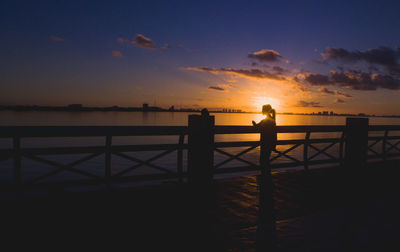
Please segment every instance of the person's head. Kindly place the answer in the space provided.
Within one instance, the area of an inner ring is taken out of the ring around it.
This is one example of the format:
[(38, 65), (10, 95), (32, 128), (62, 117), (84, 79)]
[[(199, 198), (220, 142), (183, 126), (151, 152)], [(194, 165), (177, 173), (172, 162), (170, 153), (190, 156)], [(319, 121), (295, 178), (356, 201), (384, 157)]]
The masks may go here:
[(262, 114), (265, 115), (269, 113), (272, 109), (271, 105), (269, 104), (265, 105), (263, 105), (262, 110)]
[(201, 110), (201, 114), (204, 118), (204, 116), (209, 116), (209, 113), (207, 109), (205, 108)]

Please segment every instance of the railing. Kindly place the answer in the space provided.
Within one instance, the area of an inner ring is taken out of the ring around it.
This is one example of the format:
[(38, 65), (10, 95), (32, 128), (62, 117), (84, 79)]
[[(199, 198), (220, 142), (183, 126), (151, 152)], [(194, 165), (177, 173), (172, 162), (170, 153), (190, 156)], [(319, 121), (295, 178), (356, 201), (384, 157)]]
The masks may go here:
[[(20, 127), (5, 127), (0, 127), (0, 138), (12, 139), (12, 148), (0, 149), (0, 161), (13, 159), (13, 179), (12, 183), (1, 182), (1, 190), (23, 190), (31, 188), (46, 188), (51, 185), (63, 186), (108, 184), (144, 180), (175, 179), (182, 182), (188, 174), (184, 167), (184, 152), (191, 148), (185, 140), (190, 131), (188, 127), (166, 126), (93, 126), (50, 127), (46, 126)], [(346, 130), (346, 126), (277, 126), (278, 138), (277, 146), (269, 160), (271, 168), (302, 167), (307, 170), (312, 166), (329, 164), (334, 165), (343, 165)], [(228, 158), (213, 165), (213, 173), (217, 174), (250, 171), (257, 171), (261, 168), (258, 162), (246, 160), (243, 156), (247, 153), (258, 150), (261, 141), (232, 141), (228, 142), (214, 142), (212, 151)], [(372, 136), (368, 137), (369, 160), (384, 160), (400, 157), (400, 136), (391, 136), (390, 131), (400, 131), (400, 126), (369, 126), (369, 132), (383, 132), (382, 136)], [(21, 145), (21, 138), (51, 138), (53, 137), (104, 137), (104, 145), (100, 146), (74, 147), (25, 147)], [(160, 144), (120, 145), (112, 144), (115, 136), (177, 136), (177, 143)], [(32, 160), (53, 167), (53, 170), (37, 176), (28, 180), (23, 179), (21, 158)], [(260, 130), (251, 126), (213, 126), (213, 135), (228, 134), (260, 134)], [(76, 166), (100, 156), (104, 154), (104, 173), (100, 175), (76, 168)], [(81, 175), (86, 179), (51, 182), (45, 182), (45, 180), (65, 171)], [(69, 155), (71, 154), (85, 154), (85, 156), (67, 164), (50, 160), (47, 156), (56, 155)], [(132, 166), (119, 171), (113, 170), (112, 163), (113, 155), (134, 162)], [(176, 168), (164, 167), (153, 162), (159, 159), (176, 152)], [(158, 151), (158, 153), (149, 158), (144, 159), (131, 156), (130, 152), (143, 152), (145, 151)], [(133, 171), (145, 165), (156, 172), (150, 174), (128, 175)], [(304, 138), (288, 139), (279, 139), (282, 133), (299, 133), (304, 134)], [(341, 137), (312, 138), (318, 133), (337, 134)], [(246, 148), (235, 155), (224, 148)], [(235, 160), (240, 162), (244, 165), (232, 167), (225, 166)], [(284, 159), (291, 162), (277, 162)], [(380, 152), (376, 147), (381, 145)], [(297, 155), (292, 154), (297, 149)]]
[[(187, 127), (151, 126), (150, 127), (144, 126), (73, 126), (69, 127), (51, 126), (39, 127), (41, 126), (27, 127), (0, 127), (0, 138), (13, 138), (13, 149), (0, 149), (0, 160), (5, 160), (13, 158), (13, 188), (45, 188), (51, 185), (65, 186), (99, 184), (106, 184), (142, 180), (147, 180), (177, 178), (182, 182), (183, 176), (183, 158), (182, 151), (188, 147), (184, 142), (184, 138), (187, 133)], [(47, 147), (25, 148), (21, 147), (21, 138), (48, 138), (50, 137), (103, 137), (105, 142), (104, 146), (70, 147)], [(178, 136), (178, 143), (174, 144), (153, 144), (131, 145), (112, 145), (112, 139), (117, 136)], [(21, 172), (21, 161), (23, 157), (44, 164), (54, 167), (54, 170), (28, 180), (22, 181), (23, 174)], [(101, 155), (104, 154), (104, 174), (101, 176), (75, 168), (76, 166)], [(72, 173), (79, 174), (88, 179), (82, 180), (65, 181), (54, 183), (46, 183), (41, 181), (67, 170)], [(176, 171), (172, 171), (169, 167), (163, 167), (153, 164), (152, 162), (174, 151), (177, 151), (177, 164)], [(121, 171), (113, 173), (111, 163), (112, 155), (117, 156), (135, 162), (134, 165)], [(87, 154), (85, 156), (67, 164), (62, 164), (43, 157), (43, 156), (60, 155), (70, 155), (73, 154)], [(123, 176), (131, 171), (144, 165), (163, 173), (156, 173), (143, 175), (129, 176)], [(144, 151), (162, 151), (150, 158), (144, 160), (131, 156), (126, 152), (141, 152)], [(7, 188), (7, 184), (3, 184), (3, 189)]]

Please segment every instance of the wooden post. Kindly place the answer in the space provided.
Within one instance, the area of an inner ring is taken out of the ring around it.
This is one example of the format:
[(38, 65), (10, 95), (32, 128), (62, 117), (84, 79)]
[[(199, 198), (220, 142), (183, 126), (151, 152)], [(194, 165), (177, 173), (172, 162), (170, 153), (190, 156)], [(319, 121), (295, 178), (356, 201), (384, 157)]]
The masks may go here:
[(383, 140), (382, 145), (382, 158), (385, 162), (387, 158), (386, 147), (387, 143), (387, 139), (389, 131), (387, 128), (385, 131)]
[(356, 170), (366, 167), (368, 148), (368, 130), (369, 126), (368, 122), (368, 118), (346, 118), (346, 126), (345, 149), (345, 165), (346, 169)]
[(111, 177), (111, 153), (112, 137), (111, 135), (107, 135), (106, 137), (105, 152), (105, 175), (107, 183), (110, 183)]
[(309, 131), (306, 132), (306, 133), (304, 145), (303, 159), (304, 165), (305, 170), (308, 170), (309, 166), (308, 165), (308, 153), (309, 141), (311, 132)]
[(214, 153), (214, 134), (213, 130), (215, 121), (214, 120), (214, 116), (209, 116), (207, 113), (202, 115), (189, 115), (188, 130), (188, 181), (191, 185), (200, 186), (207, 186), (211, 184), (213, 177)]
[(18, 196), (21, 191), (21, 185), (22, 181), (21, 174), (21, 141), (20, 137), (16, 136), (13, 139), (14, 159), (14, 168), (13, 172), (14, 176), (14, 181), (15, 191), (17, 194)]
[(184, 134), (180, 134), (179, 137), (179, 143), (178, 141), (179, 146), (177, 152), (177, 163), (178, 181), (179, 183), (183, 183), (183, 149), (182, 145), (184, 144), (184, 139), (185, 135)]
[(338, 190), (341, 190), (342, 203), (345, 213), (343, 223), (342, 232), (342, 246), (346, 249), (350, 249), (354, 240), (355, 233), (353, 231), (355, 223), (362, 223), (365, 219), (364, 210), (363, 209), (366, 203), (370, 201), (370, 196), (374, 189), (370, 181), (366, 167), (368, 147), (368, 118), (346, 118), (345, 139), (344, 171), (342, 172), (340, 181), (338, 181)]
[(276, 229), (274, 207), (273, 190), (274, 188), (271, 171), (269, 163), (271, 152), (275, 144), (276, 138), (276, 126), (272, 124), (261, 124), (260, 145), (260, 164), (261, 174), (257, 177), (259, 189), (259, 218), (256, 239), (256, 247), (257, 251), (275, 251), (277, 239), (276, 238)]
[(190, 237), (194, 237), (192, 243), (198, 245), (205, 251), (210, 250), (211, 243), (204, 241), (210, 241), (211, 239), (209, 227), (205, 221), (211, 218), (210, 213), (210, 209), (213, 209), (214, 203), (213, 177), (214, 167), (214, 116), (209, 116), (207, 111), (202, 111), (202, 115), (189, 115), (188, 120), (188, 168), (189, 196), (187, 199), (190, 209), (193, 231)]

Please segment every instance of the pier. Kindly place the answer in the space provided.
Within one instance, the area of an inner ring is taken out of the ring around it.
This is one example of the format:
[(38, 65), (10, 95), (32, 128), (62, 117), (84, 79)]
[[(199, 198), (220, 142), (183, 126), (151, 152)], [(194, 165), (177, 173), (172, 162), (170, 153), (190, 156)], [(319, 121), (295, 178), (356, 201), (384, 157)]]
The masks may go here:
[[(0, 127), (0, 137), (11, 139), (13, 148), (0, 150), (0, 160), (12, 160), (12, 181), (1, 183), (1, 193), (10, 193), (11, 197), (3, 200), (3, 216), (10, 216), (5, 225), (23, 240), (47, 236), (52, 243), (84, 244), (89, 247), (101, 247), (102, 242), (135, 248), (144, 243), (151, 251), (153, 247), (174, 248), (180, 251), (196, 250), (223, 251), (262, 251), (266, 249), (279, 251), (339, 251), (343, 248), (392, 248), (397, 231), (398, 218), (394, 207), (396, 199), (400, 136), (390, 134), (400, 130), (400, 126), (390, 125), (368, 125), (368, 120), (363, 118), (348, 119), (345, 126), (277, 126), (278, 134), (303, 134), (302, 138), (278, 140), (277, 147), (264, 165), (241, 158), (246, 152), (259, 149), (260, 141), (214, 141), (218, 134), (261, 134), (263, 130), (252, 126), (215, 126), (212, 119), (192, 119), (187, 127), (163, 126), (124, 126), (102, 127), (98, 126), (54, 127)], [(24, 147), (20, 142), (25, 138), (49, 138), (53, 137), (104, 137), (104, 145), (83, 147)], [(113, 138), (121, 136), (175, 136), (178, 140), (176, 144), (155, 143), (135, 145), (113, 145)], [(23, 179), (23, 159), (29, 159), (54, 167), (54, 170), (28, 180)], [(101, 175), (78, 169), (74, 166), (102, 155), (104, 159), (104, 169)], [(46, 179), (64, 171), (80, 174), (87, 179), (46, 182)], [(112, 185), (153, 181), (167, 180), (167, 183), (115, 190)], [(48, 155), (84, 154), (84, 156), (68, 164), (52, 161)], [(131, 167), (115, 172), (112, 165), (114, 155), (132, 161)], [(161, 166), (153, 163), (157, 159), (170, 154), (177, 156), (175, 168)], [(104, 190), (67, 193), (63, 189), (88, 185), (105, 186)], [(155, 172), (143, 175), (129, 175), (129, 172), (144, 165), (149, 166)], [(128, 153), (144, 151), (160, 151), (156, 155), (146, 159), (140, 159)], [(232, 178), (213, 179), (220, 174), (236, 174), (243, 176), (243, 172), (255, 172), (251, 175)], [(260, 172), (264, 168), (271, 176), (267, 185), (260, 183)], [(52, 193), (42, 196), (25, 196), (33, 190), (48, 190)], [(336, 133), (341, 137), (312, 137), (322, 133)], [(356, 235), (375, 235), (359, 244)], [(225, 168), (225, 164), (235, 160), (244, 165)], [(226, 156), (225, 160), (216, 162), (214, 158), (215, 152)], [(243, 148), (234, 155), (223, 148)], [(302, 159), (290, 154), (300, 148)], [(282, 168), (298, 168), (292, 171), (280, 172)], [(273, 203), (264, 204), (268, 195)], [(290, 161), (283, 163), (275, 162), (283, 158)], [(263, 187), (266, 193), (261, 197), (259, 192)], [(45, 231), (36, 231), (38, 227), (45, 227)], [(272, 225), (271, 232), (264, 230)], [(187, 158), (185, 166), (185, 151)]]

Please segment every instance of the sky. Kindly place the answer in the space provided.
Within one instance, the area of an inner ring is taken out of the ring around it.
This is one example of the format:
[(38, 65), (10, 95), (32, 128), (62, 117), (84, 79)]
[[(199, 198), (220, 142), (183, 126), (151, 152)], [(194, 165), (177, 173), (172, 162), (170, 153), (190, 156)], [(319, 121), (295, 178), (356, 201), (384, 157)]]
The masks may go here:
[(400, 1), (219, 1), (115, 1), (1, 1), (0, 6), (0, 27), (2, 36), (0, 42), (0, 105), (64, 105), (79, 103), (85, 106), (140, 106), (145, 102), (153, 106), (220, 109), (227, 108), (254, 111), (260, 110), (262, 105), (269, 103), (280, 112), (304, 113), (323, 111), (333, 111), (337, 113), (364, 113), (382, 115), (400, 114), (400, 48)]

